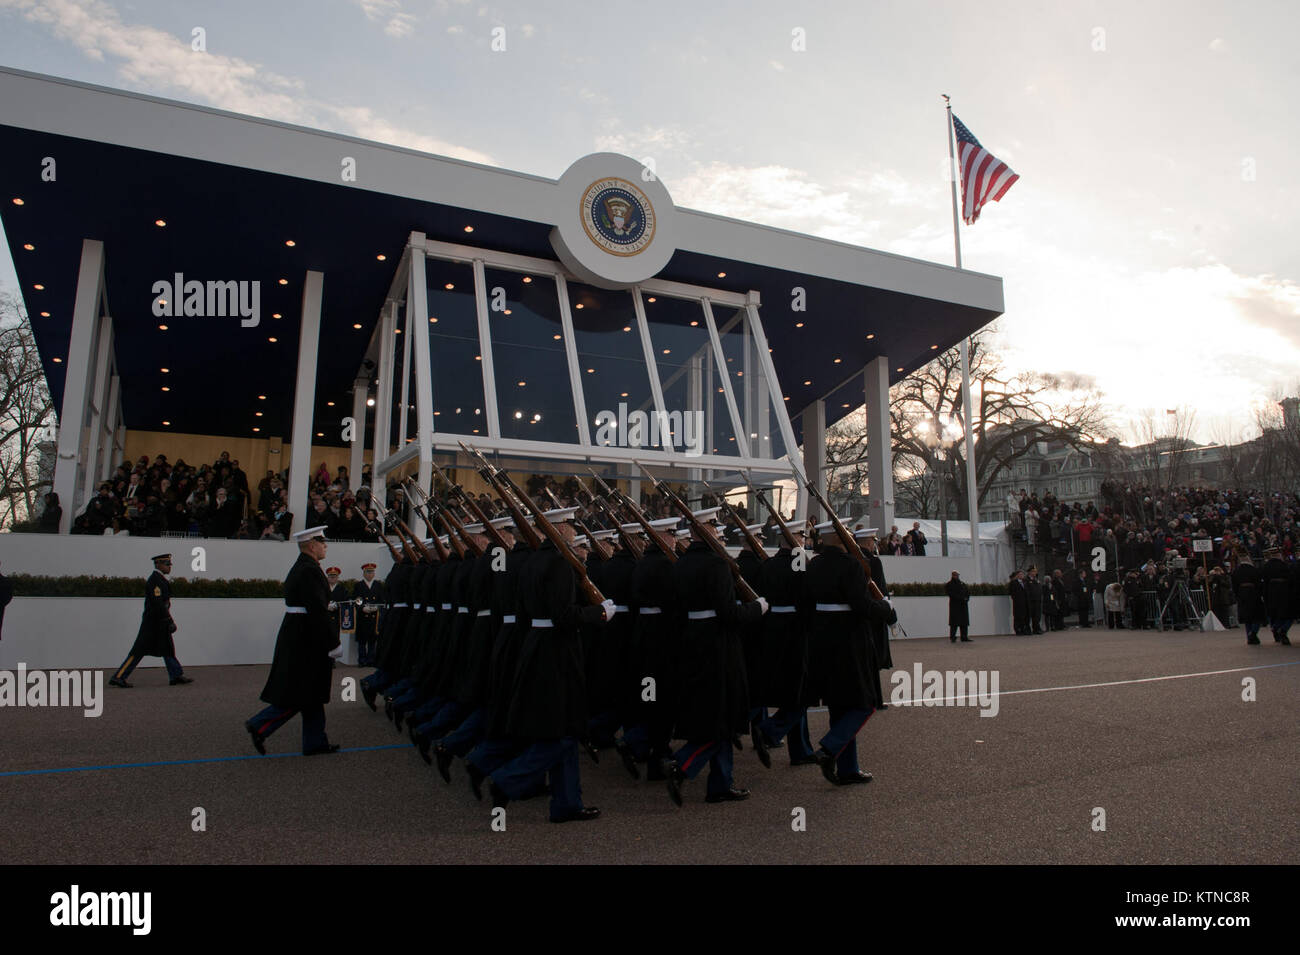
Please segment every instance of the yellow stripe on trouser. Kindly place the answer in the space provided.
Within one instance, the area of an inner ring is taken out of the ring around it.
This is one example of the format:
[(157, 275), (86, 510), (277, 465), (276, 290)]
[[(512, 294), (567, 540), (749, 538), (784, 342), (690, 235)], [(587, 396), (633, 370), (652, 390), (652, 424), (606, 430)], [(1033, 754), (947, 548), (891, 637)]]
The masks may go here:
[(121, 673), (129, 667), (134, 657), (131, 654), (119, 669), (115, 675), (115, 679), (122, 679)]

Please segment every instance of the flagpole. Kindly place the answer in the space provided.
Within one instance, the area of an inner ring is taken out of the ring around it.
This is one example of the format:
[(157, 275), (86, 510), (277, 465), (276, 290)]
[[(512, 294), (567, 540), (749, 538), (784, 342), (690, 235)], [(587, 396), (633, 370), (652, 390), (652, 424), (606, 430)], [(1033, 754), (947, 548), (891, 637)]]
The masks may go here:
[[(969, 528), (974, 583), (982, 582), (980, 567), (977, 475), (975, 466), (973, 429), (974, 415), (970, 383), (969, 338), (963, 338), (960, 345), (960, 360), (962, 384), (962, 400), (965, 411), (965, 423), (964, 427)], [(947, 133), (950, 157), (949, 175), (951, 184), (952, 205), (956, 267), (960, 270), (962, 265), (957, 189), (959, 174), (956, 164), (954, 139), (955, 133), (949, 95), (943, 94), (947, 117)]]

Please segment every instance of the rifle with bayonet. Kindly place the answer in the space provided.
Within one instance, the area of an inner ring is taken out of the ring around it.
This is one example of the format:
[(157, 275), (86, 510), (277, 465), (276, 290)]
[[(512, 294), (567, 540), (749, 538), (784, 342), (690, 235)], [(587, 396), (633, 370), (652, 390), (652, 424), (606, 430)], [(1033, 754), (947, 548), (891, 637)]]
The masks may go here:
[(747, 486), (755, 495), (757, 500), (769, 513), (773, 518), (778, 526), (784, 541), (792, 550), (800, 546), (796, 541), (793, 533), (790, 528), (782, 518), (779, 513), (768, 501), (762, 490), (754, 485), (750, 479), (748, 472), (741, 470), (742, 474), (745, 478)]
[(408, 478), (405, 484), (409, 486), (409, 489), (417, 492), (422, 500), (418, 500), (408, 492), (408, 499), (418, 515), (422, 517), (429, 530), (437, 559), (442, 562), (450, 557), (450, 550), (441, 541), (429, 506), (430, 500), (417, 483)]
[(526, 544), (534, 550), (541, 546), (541, 537), (534, 526), (529, 522), (520, 505), (497, 478), (491, 465), (478, 451), (471, 451), (471, 456), (476, 457), (480, 463), (475, 466), (477, 471), (495, 491), (513, 518), (517, 531)]
[(641, 525), (648, 539), (653, 542), (670, 562), (675, 562), (678, 555), (672, 543), (664, 540), (659, 531), (652, 527), (650, 521), (632, 499), (617, 488), (611, 487), (593, 470), (589, 469), (600, 491), (612, 499), (621, 503), (637, 523)]
[[(759, 559), (765, 561), (768, 557), (761, 543), (735, 509), (726, 499), (724, 495), (713, 494), (718, 500), (723, 512), (741, 532), (742, 537), (749, 548)], [(706, 481), (702, 481), (706, 489), (712, 493), (712, 488)]]
[(604, 498), (592, 493), (578, 477), (579, 486), (592, 502), (608, 519), (612, 520), (617, 531), (621, 544), (635, 559), (639, 559), (644, 551), (644, 545), (624, 529), (624, 521), (613, 507)]
[(820, 507), (827, 513), (846, 552), (857, 559), (863, 568), (866, 575), (868, 587), (874, 600), (885, 600), (884, 596), (873, 579), (871, 564), (865, 553), (861, 549), (856, 540), (844, 525), (821, 493), (802, 473), (788, 454), (787, 459), (800, 482), (804, 485)]
[(485, 534), (489, 539), (494, 547), (499, 547), (506, 551), (510, 549), (498, 528), (492, 525), (490, 520), (477, 502), (460, 484), (451, 481), (435, 462), (432, 466), (436, 474), (440, 476), (461, 499), (477, 522), (483, 525)]

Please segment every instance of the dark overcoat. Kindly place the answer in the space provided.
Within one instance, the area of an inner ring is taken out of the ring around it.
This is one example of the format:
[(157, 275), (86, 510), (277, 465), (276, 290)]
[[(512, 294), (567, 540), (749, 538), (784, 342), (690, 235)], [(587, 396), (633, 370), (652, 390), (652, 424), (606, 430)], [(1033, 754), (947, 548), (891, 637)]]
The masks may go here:
[(1292, 618), (1292, 579), (1290, 570), (1282, 560), (1274, 557), (1265, 562), (1261, 575), (1263, 583), (1262, 589), (1266, 613), (1269, 620), (1275, 622)]
[[(783, 546), (762, 566), (762, 592), (772, 608), (794, 607), (794, 613), (770, 611), (763, 617), (762, 653), (765, 682), (760, 689), (762, 705), (781, 707), (799, 707), (807, 705), (808, 651), (808, 628), (811, 612), (806, 596), (805, 571), (793, 569), (794, 554), (790, 548)], [(811, 558), (806, 552), (801, 556), (805, 563)]]
[(261, 695), (262, 700), (273, 705), (295, 710), (330, 702), (333, 662), (329, 653), (339, 645), (339, 638), (333, 627), (328, 609), (329, 591), (327, 580), (317, 561), (305, 553), (300, 553), (284, 582), (284, 598), (287, 607), (305, 608), (306, 613), (286, 613), (278, 632), (270, 674)]
[(970, 594), (969, 589), (965, 583), (959, 580), (950, 578), (945, 587), (949, 602), (949, 609), (948, 622), (950, 627), (970, 626), (969, 605)]
[(1261, 574), (1259, 569), (1252, 564), (1243, 563), (1233, 571), (1233, 583), (1238, 599), (1238, 619), (1242, 624), (1261, 623), (1266, 622), (1266, 611), (1263, 598)]
[(507, 556), (506, 572), (494, 576), (493, 597), (494, 610), (501, 615), (502, 622), (493, 644), (489, 665), (487, 703), (491, 706), (486, 736), (492, 740), (506, 736), (506, 724), (509, 711), (508, 704), (516, 670), (519, 650), (530, 628), (527, 618), (520, 613), (517, 595), (519, 577), (524, 565), (533, 553), (532, 547), (518, 541)]
[(174, 642), (171, 634), (177, 629), (170, 615), (170, 583), (163, 574), (155, 570), (145, 582), (145, 600), (141, 623), (131, 653), (136, 656), (175, 656)]
[[(863, 709), (878, 707), (884, 700), (879, 677), (880, 665), (868, 625), (887, 626), (896, 616), (888, 604), (870, 597), (862, 564), (842, 550), (828, 546), (810, 562), (806, 571), (808, 598), (814, 605), (810, 644), (810, 678), (812, 695), (832, 706)], [(849, 611), (816, 611), (815, 604), (849, 606)]]

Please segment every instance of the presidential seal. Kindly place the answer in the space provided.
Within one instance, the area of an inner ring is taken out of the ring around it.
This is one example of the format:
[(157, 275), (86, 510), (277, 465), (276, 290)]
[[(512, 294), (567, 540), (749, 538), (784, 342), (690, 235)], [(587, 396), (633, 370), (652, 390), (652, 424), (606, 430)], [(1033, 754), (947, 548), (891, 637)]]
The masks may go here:
[(655, 232), (655, 214), (650, 201), (644, 192), (631, 182), (620, 178), (604, 178), (593, 182), (585, 191), (580, 202), (580, 218), (587, 235), (593, 243), (608, 253), (619, 256), (634, 256), (646, 249), (653, 240)]

